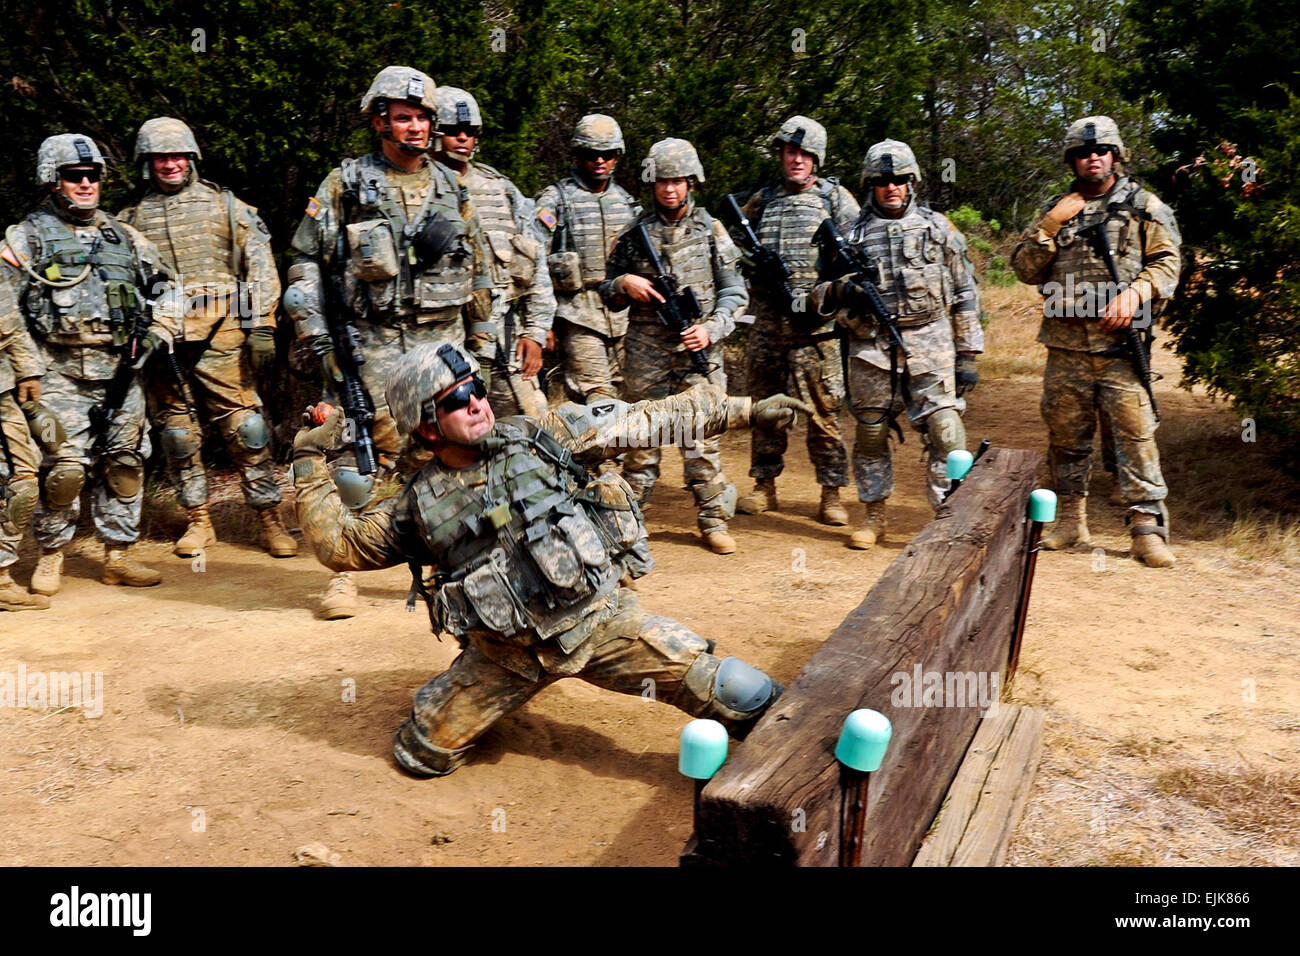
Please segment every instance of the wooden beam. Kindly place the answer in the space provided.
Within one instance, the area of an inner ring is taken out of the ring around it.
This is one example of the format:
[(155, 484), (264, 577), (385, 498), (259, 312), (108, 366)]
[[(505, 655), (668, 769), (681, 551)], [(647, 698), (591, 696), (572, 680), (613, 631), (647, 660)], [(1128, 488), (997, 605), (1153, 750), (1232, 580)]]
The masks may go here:
[[(1008, 660), (1015, 607), (1028, 532), (1027, 503), (1042, 456), (1023, 450), (992, 449), (979, 461), (932, 521), (908, 544), (860, 604), (829, 637), (795, 681), (703, 791), (690, 861), (711, 864), (835, 866), (839, 855), (840, 771), (833, 752), (843, 718), (854, 709), (868, 707), (884, 712), (894, 725), (893, 741), (881, 769), (872, 776), (863, 865), (908, 865), (912, 860), (981, 720), (977, 694), (982, 680), (986, 697), (1000, 688)], [(943, 707), (908, 684), (932, 675), (951, 696)]]

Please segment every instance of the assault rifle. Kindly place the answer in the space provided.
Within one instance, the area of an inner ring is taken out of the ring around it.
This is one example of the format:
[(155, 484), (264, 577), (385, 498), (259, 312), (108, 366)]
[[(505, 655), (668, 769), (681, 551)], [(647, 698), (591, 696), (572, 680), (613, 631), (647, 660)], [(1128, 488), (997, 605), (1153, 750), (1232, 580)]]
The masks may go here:
[(731, 228), (740, 231), (742, 249), (749, 264), (748, 273), (753, 282), (776, 297), (780, 305), (792, 316), (806, 309), (806, 301), (790, 285), (791, 271), (778, 253), (762, 244), (735, 198), (734, 194), (728, 194), (722, 206), (723, 218)]
[[(1136, 375), (1150, 399), (1153, 414), (1157, 422), (1160, 418), (1157, 401), (1154, 395), (1149, 357), (1142, 335), (1130, 320), (1123, 330), (1127, 352)], [(1117, 291), (1121, 283), (1108, 236), (1105, 230), (1107, 219), (1079, 230), (1078, 235), (1087, 241), (1104, 263)], [(1098, 297), (1098, 318), (1104, 307)]]
[[(643, 223), (639, 223), (630, 233), (632, 240), (640, 246), (650, 261), (654, 274), (650, 280), (654, 289), (663, 297), (664, 302), (655, 302), (654, 306), (660, 320), (670, 331), (680, 334), (693, 325), (702, 317), (702, 309), (694, 290), (690, 288), (679, 289), (676, 277), (667, 273)], [(704, 350), (690, 350), (689, 355), (694, 368), (705, 376), (709, 373), (709, 362)]]
[[(107, 286), (110, 325), (120, 357), (113, 375), (106, 388), (103, 399), (89, 408), (88, 415), (92, 439), (91, 454), (95, 459), (104, 454), (111, 425), (121, 410), (139, 371), (135, 366), (140, 356), (153, 319), (151, 300), (142, 297), (137, 287), (125, 282), (111, 282)], [(161, 273), (157, 273), (145, 283), (150, 292), (166, 279)]]
[(831, 269), (833, 278), (851, 275), (856, 286), (846, 304), (851, 312), (861, 316), (871, 315), (889, 335), (892, 346), (897, 348), (905, 358), (910, 358), (910, 353), (903, 341), (897, 319), (889, 310), (871, 276), (878, 275), (878, 266), (850, 244), (839, 232), (833, 220), (828, 217), (820, 224), (811, 241), (818, 245), (824, 264)]

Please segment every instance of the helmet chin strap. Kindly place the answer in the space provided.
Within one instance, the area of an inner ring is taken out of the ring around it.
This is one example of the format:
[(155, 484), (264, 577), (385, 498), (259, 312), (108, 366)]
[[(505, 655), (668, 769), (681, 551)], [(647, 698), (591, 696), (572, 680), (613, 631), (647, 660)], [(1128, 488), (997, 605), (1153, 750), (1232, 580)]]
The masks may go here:
[(74, 218), (87, 221), (91, 219), (98, 207), (98, 203), (87, 206), (83, 206), (75, 202), (58, 189), (53, 189), (52, 192), (57, 204), (61, 205), (64, 212), (70, 215)]

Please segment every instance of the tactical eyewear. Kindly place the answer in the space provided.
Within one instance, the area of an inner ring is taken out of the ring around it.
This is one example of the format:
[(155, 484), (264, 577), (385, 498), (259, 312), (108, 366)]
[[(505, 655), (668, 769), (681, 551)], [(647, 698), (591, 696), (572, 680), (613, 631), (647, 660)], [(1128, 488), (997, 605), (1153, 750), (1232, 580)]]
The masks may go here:
[(482, 399), (486, 397), (487, 390), (481, 378), (476, 373), (472, 378), (459, 383), (453, 390), (435, 403), (435, 408), (439, 411), (448, 414), (461, 410), (469, 405), (473, 396)]
[(66, 183), (79, 183), (86, 179), (91, 183), (98, 183), (101, 179), (101, 170), (97, 167), (89, 168), (64, 168), (59, 171), (60, 178)]
[(1088, 158), (1094, 155), (1103, 158), (1116, 152), (1115, 147), (1108, 145), (1097, 145), (1073, 148), (1070, 152), (1071, 158), (1075, 160)]
[(616, 150), (600, 151), (588, 150), (584, 149), (578, 151), (579, 158), (585, 161), (610, 161), (620, 157), (621, 151)]
[(438, 134), (442, 136), (458, 137), (462, 135), (471, 138), (477, 138), (481, 132), (479, 127), (462, 124), (457, 125), (442, 125), (438, 127)]
[(892, 176), (882, 176), (874, 177), (868, 180), (868, 184), (872, 187), (885, 187), (891, 185), (908, 185), (912, 179), (912, 175), (894, 175)]

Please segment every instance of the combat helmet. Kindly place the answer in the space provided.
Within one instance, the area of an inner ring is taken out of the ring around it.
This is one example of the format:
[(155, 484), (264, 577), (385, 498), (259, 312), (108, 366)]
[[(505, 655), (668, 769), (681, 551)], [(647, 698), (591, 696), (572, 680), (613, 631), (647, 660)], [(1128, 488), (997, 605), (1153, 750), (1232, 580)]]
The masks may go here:
[(651, 146), (647, 156), (646, 165), (647, 178), (651, 180), (685, 178), (691, 178), (700, 183), (705, 182), (705, 175), (697, 153), (691, 143), (683, 139), (669, 138), (657, 142)]
[(396, 101), (422, 107), (434, 115), (437, 110), (435, 81), (427, 74), (408, 66), (387, 66), (377, 74), (361, 100), (360, 108), (363, 115), (369, 116), (373, 111), (386, 116), (388, 102)]
[(1072, 123), (1066, 133), (1062, 146), (1062, 158), (1068, 165), (1070, 151), (1078, 147), (1104, 145), (1114, 147), (1118, 161), (1127, 163), (1128, 155), (1116, 124), (1110, 117), (1103, 115), (1083, 117)]
[(444, 86), (438, 89), (436, 95), (436, 127), (448, 127), (469, 126), (480, 132), (483, 124), (479, 107), (474, 97), (466, 91), (455, 87)]
[(772, 139), (772, 148), (779, 154), (783, 143), (787, 143), (812, 154), (815, 158), (819, 167), (824, 164), (827, 146), (827, 133), (825, 128), (819, 123), (806, 116), (797, 115), (785, 120)]
[(435, 415), (432, 405), (434, 399), (457, 382), (470, 375), (478, 376), (479, 364), (474, 356), (461, 347), (447, 343), (442, 344), (426, 343), (403, 354), (394, 364), (387, 380), (386, 397), (389, 410), (400, 433), (404, 435), (412, 434), (424, 419), (434, 420)]
[(616, 151), (621, 154), (625, 151), (625, 143), (620, 126), (611, 116), (596, 113), (584, 115), (575, 126), (570, 145), (573, 150), (589, 150), (597, 152)]
[(103, 156), (98, 147), (90, 137), (79, 134), (64, 133), (51, 136), (43, 141), (38, 149), (36, 171), (36, 183), (55, 185), (59, 180), (59, 169), (65, 166), (82, 165), (93, 165), (98, 166), (102, 174), (105, 164)]
[(203, 157), (191, 129), (181, 120), (166, 116), (149, 119), (139, 128), (134, 149), (134, 160), (142, 164), (142, 176), (148, 182), (151, 174), (147, 157), (156, 154), (187, 154), (192, 162), (188, 178), (192, 180), (197, 174), (193, 167), (195, 162)]
[(882, 176), (900, 176), (911, 175), (913, 182), (919, 182), (922, 178), (919, 166), (912, 150), (905, 142), (887, 139), (871, 146), (865, 155), (862, 176), (863, 185), (872, 179)]

